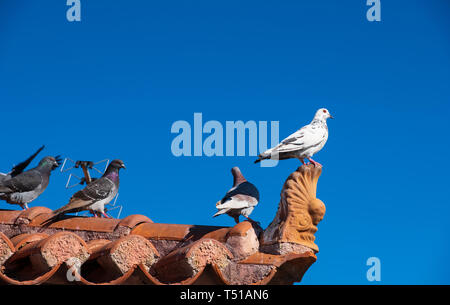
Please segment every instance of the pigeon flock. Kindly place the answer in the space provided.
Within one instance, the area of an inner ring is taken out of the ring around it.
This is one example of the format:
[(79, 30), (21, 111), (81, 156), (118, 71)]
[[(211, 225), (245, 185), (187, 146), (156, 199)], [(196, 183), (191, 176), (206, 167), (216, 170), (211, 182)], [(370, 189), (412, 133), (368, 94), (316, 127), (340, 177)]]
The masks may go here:
[[(44, 148), (43, 146), (26, 160), (13, 167), (9, 173), (5, 174), (0, 173), (0, 199), (12, 204), (17, 204), (23, 209), (28, 209), (28, 204), (40, 196), (45, 190), (49, 184), (51, 172), (61, 164), (61, 158), (58, 156), (54, 157), (50, 156), (43, 158), (35, 168), (25, 171), (24, 170), (32, 161)], [(113, 160), (108, 166), (102, 177), (95, 179), (83, 189), (75, 193), (70, 199), (68, 204), (54, 211), (53, 216), (49, 219), (56, 219), (64, 214), (82, 211), (90, 211), (95, 217), (100, 216), (109, 217), (105, 212), (105, 206), (117, 195), (119, 186), (119, 169), (126, 168), (122, 160)]]
[[(44, 148), (44, 145), (26, 160), (14, 166), (10, 172), (5, 174), (0, 173), (0, 199), (12, 204), (17, 204), (23, 209), (28, 209), (28, 204), (40, 196), (45, 190), (49, 184), (51, 172), (61, 165), (61, 160), (59, 156), (48, 156), (43, 158), (35, 168), (25, 171), (25, 169)], [(283, 140), (276, 146), (267, 150), (259, 155), (255, 163), (268, 159), (275, 160), (283, 160), (293, 158), (298, 158), (304, 166), (306, 158), (314, 167), (323, 165), (313, 160), (312, 156), (323, 148), (328, 138), (327, 118), (333, 118), (327, 109), (321, 108), (316, 113), (311, 123), (298, 130)], [(56, 219), (67, 213), (71, 213), (83, 211), (88, 211), (96, 217), (109, 217), (105, 212), (105, 206), (117, 195), (119, 186), (119, 170), (125, 167), (124, 162), (117, 159), (111, 162), (102, 176), (88, 184), (81, 190), (72, 195), (68, 203), (62, 207), (54, 211), (51, 220)], [(241, 215), (253, 223), (260, 225), (249, 217), (259, 201), (259, 193), (257, 188), (245, 179), (239, 167), (233, 167), (231, 171), (233, 178), (233, 186), (216, 205), (217, 211), (212, 217), (226, 214), (233, 218), (238, 224)]]

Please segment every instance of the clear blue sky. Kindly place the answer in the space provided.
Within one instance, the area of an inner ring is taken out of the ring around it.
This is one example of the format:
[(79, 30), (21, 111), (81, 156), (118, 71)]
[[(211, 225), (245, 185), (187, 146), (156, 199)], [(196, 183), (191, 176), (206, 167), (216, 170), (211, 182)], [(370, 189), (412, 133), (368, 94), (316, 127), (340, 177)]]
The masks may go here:
[[(104, 158), (122, 158), (128, 169), (121, 173), (120, 201), (125, 207), (122, 215), (144, 214), (156, 222), (230, 226), (235, 222), (227, 216), (212, 218), (216, 203), (232, 184), (230, 167), (239, 166), (248, 179), (259, 188), (262, 200), (251, 216), (266, 227), (275, 215), (283, 181), (300, 163), (296, 160), (283, 161), (275, 168), (262, 168), (253, 164), (254, 157), (173, 157), (170, 148), (174, 136), (169, 130), (176, 120), (193, 121), (193, 112), (202, 112), (204, 121), (280, 121), (280, 139), (285, 137), (311, 120), (316, 108), (327, 107), (336, 119), (329, 122), (330, 136), (325, 148), (314, 158), (325, 166), (318, 187), (318, 197), (326, 203), (327, 211), (316, 235), (319, 247), (318, 260), (305, 275), (304, 284), (370, 284), (366, 278), (366, 259), (380, 257), (382, 284), (450, 284), (449, 165), (450, 2), (442, 0), (382, 1), (382, 23), (366, 21), (366, 0), (338, 1), (234, 1), (130, 1), (82, 0), (82, 22), (69, 23), (66, 19), (66, 1), (2, 0), (0, 4), (0, 92), (2, 136), (0, 171), (8, 171), (13, 163), (21, 161), (42, 144), (47, 144), (45, 154), (60, 154), (76, 159), (100, 160)], [(29, 206), (43, 205), (53, 209), (65, 204), (73, 191), (64, 189), (67, 176), (56, 171), (46, 192)], [(2, 201), (1, 208), (12, 208)]]

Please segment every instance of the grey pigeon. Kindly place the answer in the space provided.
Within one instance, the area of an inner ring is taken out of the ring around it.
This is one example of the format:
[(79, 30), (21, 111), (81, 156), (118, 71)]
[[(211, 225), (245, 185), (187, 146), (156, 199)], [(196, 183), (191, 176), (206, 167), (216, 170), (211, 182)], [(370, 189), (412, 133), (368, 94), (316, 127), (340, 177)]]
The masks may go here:
[(313, 160), (312, 156), (323, 148), (328, 138), (328, 129), (326, 121), (329, 118), (333, 118), (327, 109), (321, 108), (316, 113), (311, 123), (303, 127), (289, 136), (276, 146), (260, 154), (258, 159), (254, 162), (257, 163), (264, 159), (285, 160), (283, 159), (298, 158), (305, 165), (304, 159), (308, 160), (315, 166), (322, 166), (321, 164)]
[[(51, 156), (49, 156), (42, 159), (36, 167), (27, 171), (18, 173), (14, 173), (14, 168), (12, 172), (15, 176), (8, 175), (10, 176), (0, 182), (0, 198), (11, 204), (18, 204), (23, 208), (28, 209), (28, 204), (34, 200), (42, 194), (48, 186), (51, 172), (53, 170), (59, 166), (59, 164), (56, 158)], [(18, 171), (21, 171), (27, 166), (22, 164)], [(28, 161), (24, 161), (29, 163)]]
[(231, 171), (234, 179), (233, 186), (225, 195), (222, 200), (216, 203), (216, 207), (218, 211), (213, 217), (226, 213), (234, 219), (236, 223), (239, 223), (239, 216), (242, 215), (250, 221), (256, 223), (258, 223), (249, 218), (249, 216), (259, 201), (259, 193), (256, 187), (245, 179), (238, 167), (233, 167)]
[(105, 172), (101, 178), (97, 179), (89, 184), (84, 188), (73, 195), (68, 204), (54, 211), (52, 218), (56, 218), (62, 214), (78, 212), (87, 210), (92, 212), (96, 218), (97, 215), (102, 215), (109, 219), (109, 217), (105, 212), (105, 204), (108, 204), (117, 194), (119, 186), (119, 171), (121, 168), (125, 168), (123, 161), (116, 159), (109, 164)]

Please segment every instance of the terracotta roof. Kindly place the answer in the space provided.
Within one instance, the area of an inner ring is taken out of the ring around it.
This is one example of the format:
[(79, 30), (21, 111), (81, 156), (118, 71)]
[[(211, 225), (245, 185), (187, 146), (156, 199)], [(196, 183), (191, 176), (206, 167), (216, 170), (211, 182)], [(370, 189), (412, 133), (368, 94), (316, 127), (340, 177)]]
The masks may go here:
[[(259, 252), (259, 243), (255, 230), (249, 222), (242, 222), (233, 227), (223, 227), (153, 223), (150, 219), (142, 215), (132, 215), (122, 219), (112, 219), (77, 217), (69, 217), (46, 226), (41, 226), (50, 216), (50, 210), (42, 207), (33, 207), (26, 211), (0, 210), (0, 282), (17, 285), (40, 284), (44, 283), (57, 284), (71, 283), (92, 284), (216, 284), (248, 284), (289, 283), (300, 280), (303, 274), (316, 258), (312, 250), (299, 254), (273, 255)], [(72, 265), (74, 257), (81, 265), (78, 281), (71, 282), (67, 277), (68, 270)], [(299, 271), (294, 278), (283, 277), (282, 282), (276, 274), (290, 268), (298, 266)]]
[(154, 223), (148, 217), (141, 215), (131, 215), (122, 219), (109, 219), (88, 217), (70, 216), (49, 224), (45, 224), (51, 215), (51, 210), (44, 207), (33, 207), (25, 211), (0, 210), (0, 283), (19, 285), (44, 284), (83, 284), (88, 285), (113, 284), (290, 284), (300, 281), (310, 265), (316, 261), (315, 253), (318, 249), (314, 242), (313, 234), (317, 229), (316, 212), (322, 219), (324, 211), (323, 203), (315, 198), (315, 188), (320, 171), (309, 167), (301, 167), (289, 177), (283, 189), (279, 209), (271, 225), (264, 231), (246, 221), (230, 227)]

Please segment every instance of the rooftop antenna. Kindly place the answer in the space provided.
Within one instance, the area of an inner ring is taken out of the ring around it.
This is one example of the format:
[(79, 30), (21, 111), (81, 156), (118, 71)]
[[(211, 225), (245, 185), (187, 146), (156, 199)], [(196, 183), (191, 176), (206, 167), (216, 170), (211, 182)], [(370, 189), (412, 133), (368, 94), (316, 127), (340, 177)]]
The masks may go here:
[[(105, 172), (109, 164), (110, 160), (106, 159), (97, 162), (89, 161), (83, 161), (81, 160), (75, 161), (69, 157), (65, 158), (61, 167), (61, 173), (72, 171), (81, 168), (83, 176), (79, 176), (72, 172), (69, 175), (66, 185), (66, 189), (70, 189), (80, 185), (86, 184), (87, 185), (99, 178), (91, 177), (91, 172), (94, 171), (101, 175)], [(114, 199), (110, 203), (106, 204), (112, 207), (110, 208), (106, 207), (105, 212), (108, 216), (113, 217), (107, 211), (118, 210), (117, 218), (120, 218), (123, 206), (121, 205), (116, 205), (119, 194), (118, 192)], [(105, 163), (105, 167), (101, 170), (96, 167), (97, 165)], [(73, 177), (79, 181), (71, 184), (71, 182)], [(82, 213), (82, 216), (88, 215), (88, 211)], [(76, 213), (77, 216), (80, 213)]]

